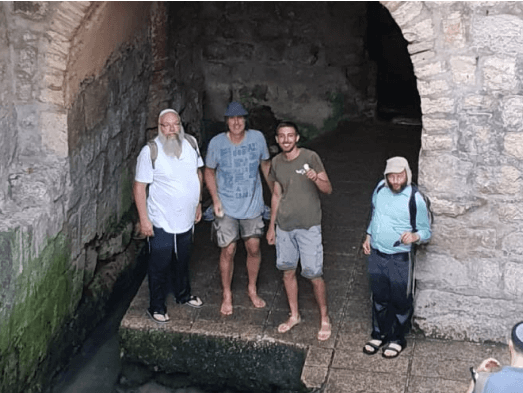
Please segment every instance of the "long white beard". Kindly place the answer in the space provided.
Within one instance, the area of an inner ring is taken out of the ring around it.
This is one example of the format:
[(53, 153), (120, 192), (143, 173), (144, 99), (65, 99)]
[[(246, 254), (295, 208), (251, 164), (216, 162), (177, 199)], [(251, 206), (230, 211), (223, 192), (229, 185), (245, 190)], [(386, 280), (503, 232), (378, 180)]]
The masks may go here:
[(163, 133), (159, 132), (159, 138), (162, 144), (164, 152), (167, 156), (180, 158), (182, 152), (182, 148), (184, 136), (184, 130), (182, 128), (180, 132), (169, 137), (166, 137)]

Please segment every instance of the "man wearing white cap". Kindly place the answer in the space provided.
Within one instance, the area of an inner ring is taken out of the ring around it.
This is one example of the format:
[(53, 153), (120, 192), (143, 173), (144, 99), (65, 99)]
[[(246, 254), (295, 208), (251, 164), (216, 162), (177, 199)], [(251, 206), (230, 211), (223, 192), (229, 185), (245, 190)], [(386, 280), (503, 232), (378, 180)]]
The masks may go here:
[(176, 302), (196, 308), (203, 306), (201, 299), (192, 295), (189, 277), (189, 266), (192, 250), (194, 224), (201, 220), (201, 189), (203, 178), (201, 168), (203, 164), (196, 141), (192, 136), (186, 135), (178, 113), (172, 109), (166, 109), (160, 113), (158, 121), (158, 135), (154, 140), (143, 147), (138, 157), (133, 192), (139, 216), (140, 233), (147, 238), (150, 252), (148, 267), (148, 277), (150, 296), (150, 303), (147, 313), (156, 323), (165, 323), (169, 321), (165, 301), (171, 285), (173, 290)]
[(505, 366), (501, 367), (500, 362), (493, 358), (489, 358), (483, 361), (476, 370), (471, 368), (472, 376), (472, 380), (467, 393), (523, 393), (523, 320), (515, 325), (512, 329), (508, 344), (511, 362), (509, 366)]
[[(373, 303), (371, 340), (364, 345), (363, 352), (368, 355), (374, 355), (383, 346), (382, 356), (389, 359), (397, 357), (406, 345), (405, 336), (409, 329), (413, 311), (412, 276), (412, 262), (410, 255), (412, 244), (427, 242), (431, 236), (431, 231), (428, 210), (424, 199), (411, 184), (412, 176), (408, 161), (402, 157), (393, 157), (388, 160), (384, 173), (385, 179), (380, 182), (373, 193), (371, 218), (362, 250), (368, 257), (368, 269)], [(415, 205), (416, 216), (412, 218), (411, 203)]]
[(248, 113), (239, 102), (231, 102), (226, 109), (225, 116), (228, 131), (217, 135), (211, 139), (208, 147), (204, 177), (212, 199), (214, 211), (213, 234), (218, 245), (221, 249), (220, 258), (220, 269), (223, 294), (220, 312), (224, 315), (233, 314), (232, 293), (231, 288), (237, 241), (242, 237), (247, 253), (248, 295), (255, 308), (263, 308), (267, 304), (257, 293), (257, 278), (261, 262), (260, 239), (264, 233), (264, 225), (262, 217), (264, 209), (263, 193), (259, 168), (267, 181), (270, 165), (270, 156), (264, 135), (259, 131), (246, 128), (246, 117)]

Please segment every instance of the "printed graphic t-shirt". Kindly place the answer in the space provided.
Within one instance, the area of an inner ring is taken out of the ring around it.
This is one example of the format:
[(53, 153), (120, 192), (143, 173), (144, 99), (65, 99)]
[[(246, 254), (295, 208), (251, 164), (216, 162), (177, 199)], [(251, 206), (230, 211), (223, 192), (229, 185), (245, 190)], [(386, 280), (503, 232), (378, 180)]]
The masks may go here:
[(216, 180), (218, 192), (225, 214), (236, 219), (248, 219), (260, 216), (264, 209), (263, 194), (259, 167), (261, 160), (268, 160), (270, 157), (265, 138), (261, 132), (256, 130), (247, 130), (241, 143), (236, 145), (231, 142), (226, 133), (222, 133), (212, 138), (209, 144), (205, 162), (207, 167), (216, 170)]
[(288, 162), (282, 152), (273, 158), (269, 176), (269, 180), (278, 182), (282, 188), (282, 194), (279, 205), (276, 218), (276, 223), (283, 231), (291, 231), (295, 229), (308, 229), (313, 226), (321, 225), (321, 203), (318, 190), (314, 182), (307, 178), (305, 174), (304, 164), (308, 164), (310, 168), (320, 173), (325, 171), (323, 164), (318, 154), (305, 148), (300, 148), (300, 152), (299, 156)]

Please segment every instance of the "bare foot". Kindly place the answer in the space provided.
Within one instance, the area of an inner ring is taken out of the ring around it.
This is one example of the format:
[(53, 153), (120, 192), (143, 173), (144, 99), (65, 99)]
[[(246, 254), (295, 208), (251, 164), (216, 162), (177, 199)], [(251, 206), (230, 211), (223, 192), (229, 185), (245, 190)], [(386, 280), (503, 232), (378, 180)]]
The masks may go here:
[(322, 321), (321, 325), (321, 329), (319, 331), (317, 335), (317, 339), (320, 341), (325, 341), (329, 339), (331, 335), (331, 326), (330, 321)]
[(278, 326), (278, 332), (281, 333), (285, 333), (292, 329), (295, 326), (300, 323), (301, 323), (301, 318), (299, 314), (296, 318), (291, 316), (287, 321), (283, 323)]
[(227, 315), (232, 315), (233, 313), (232, 296), (225, 296), (224, 294), (220, 311), (222, 315), (229, 316)]
[(255, 308), (263, 308), (266, 306), (266, 302), (255, 293), (249, 293), (249, 296)]

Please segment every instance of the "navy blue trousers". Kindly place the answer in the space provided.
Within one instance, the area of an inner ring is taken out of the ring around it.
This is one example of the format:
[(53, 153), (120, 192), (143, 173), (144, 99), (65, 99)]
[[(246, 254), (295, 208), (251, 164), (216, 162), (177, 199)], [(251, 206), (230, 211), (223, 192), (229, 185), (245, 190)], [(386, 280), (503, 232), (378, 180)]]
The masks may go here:
[(192, 252), (193, 238), (193, 234), (192, 229), (182, 234), (171, 234), (158, 227), (153, 227), (155, 236), (149, 238), (149, 248), (148, 277), (150, 297), (150, 313), (158, 312), (166, 313), (166, 298), (169, 292), (172, 291), (178, 303), (183, 303), (190, 299), (191, 293), (189, 274), (189, 264)]
[(412, 278), (409, 253), (387, 254), (382, 253), (373, 248), (368, 258), (368, 270), (372, 295), (372, 316), (373, 328), (371, 336), (375, 339), (400, 343), (403, 347), (406, 343), (405, 336), (408, 333), (413, 312), (413, 296), (411, 290)]

